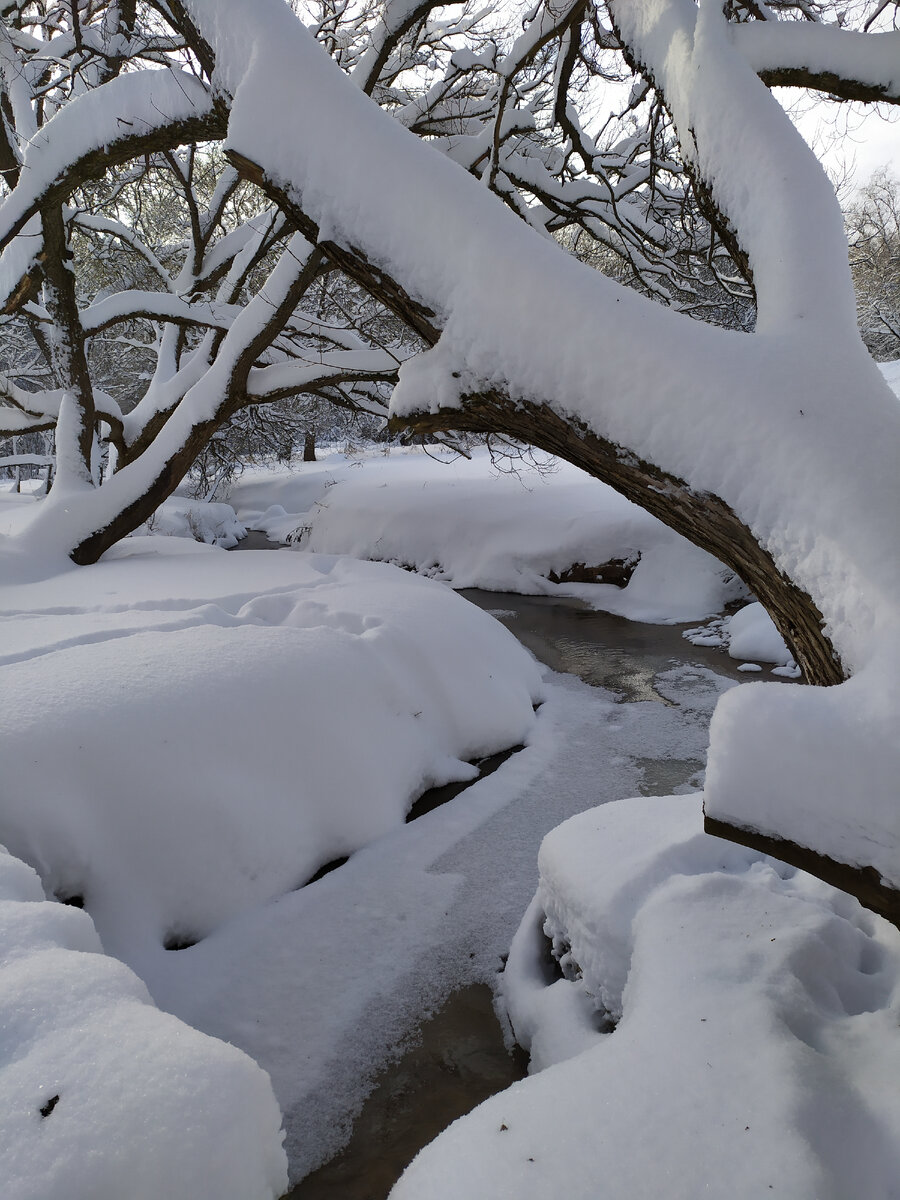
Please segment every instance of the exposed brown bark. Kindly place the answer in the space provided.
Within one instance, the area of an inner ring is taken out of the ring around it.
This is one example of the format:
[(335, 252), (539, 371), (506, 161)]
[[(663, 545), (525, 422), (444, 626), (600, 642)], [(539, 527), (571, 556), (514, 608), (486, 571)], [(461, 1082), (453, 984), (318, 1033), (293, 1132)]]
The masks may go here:
[(71, 551), (70, 558), (79, 565), (87, 565), (96, 561), (107, 550), (145, 521), (174, 490), (215, 431), (246, 401), (246, 383), (249, 372), (257, 358), (288, 320), (321, 267), (322, 254), (314, 248), (293, 283), (277, 306), (272, 308), (270, 318), (242, 348), (234, 361), (215, 412), (208, 420), (194, 424), (176, 452), (161, 464), (157, 475), (149, 487), (131, 503), (117, 512), (109, 522), (85, 538)]
[(316, 440), (314, 432), (307, 432), (304, 439), (303, 458), (303, 462), (316, 462)]
[(768, 69), (759, 73), (759, 77), (768, 87), (779, 86), (795, 87), (819, 91), (838, 100), (868, 103), (881, 103), (900, 104), (900, 91), (890, 88), (843, 77), (828, 71), (817, 71), (801, 66)]
[(86, 538), (72, 551), (70, 556), (77, 565), (88, 565), (97, 561), (103, 553), (147, 520), (159, 505), (171, 495), (189, 469), (192, 463), (221, 423), (219, 418), (194, 426), (190, 436), (175, 455), (165, 462), (156, 478), (147, 490), (132, 503), (118, 512), (109, 523)]
[(107, 169), (153, 153), (196, 142), (203, 142), (224, 137), (227, 121), (226, 115), (217, 109), (212, 112), (170, 122), (160, 127), (128, 133), (104, 146), (93, 149), (62, 171), (4, 231), (0, 249), (6, 246), (38, 211), (64, 203), (75, 188), (92, 180), (100, 178)]
[(788, 840), (763, 834), (756, 830), (732, 824), (704, 815), (704, 828), (706, 833), (743, 845), (771, 856), (809, 873), (829, 884), (856, 897), (862, 905), (884, 917), (896, 926), (900, 927), (900, 892), (884, 883), (879, 873), (872, 866), (861, 867), (844, 863)]
[[(540, 404), (516, 404), (498, 392), (467, 397), (462, 408), (415, 416), (401, 423), (422, 434), (452, 430), (504, 433), (564, 458), (607, 483), (728, 566), (747, 584), (770, 614), (808, 682), (826, 685), (841, 683), (845, 676), (840, 660), (823, 630), (823, 617), (814, 602), (778, 568), (730, 507), (718, 497), (694, 492), (684, 481), (669, 475)], [(440, 331), (433, 312), (411, 298), (398, 282), (370, 265), (362, 252), (324, 241), (318, 246), (326, 256), (433, 346)], [(302, 208), (302, 202), (271, 183), (260, 166), (230, 151), (231, 162), (278, 204), (308, 239), (315, 240), (319, 230)]]
[(744, 523), (721, 498), (707, 493), (699, 494), (681, 480), (537, 402), (514, 402), (497, 391), (466, 397), (461, 408), (413, 415), (406, 424), (419, 434), (453, 430), (481, 433), (500, 432), (563, 458), (610, 485), (723, 563), (743, 580), (769, 612), (809, 683), (829, 686), (844, 681), (842, 664), (823, 628), (823, 617), (811, 598), (781, 572)]
[(52, 205), (41, 210), (44, 251), (42, 256), (44, 273), (47, 285), (47, 307), (57, 330), (57, 337), (51, 349), (51, 356), (60, 387), (69, 391), (79, 411), (78, 450), (84, 475), (90, 480), (95, 417), (93, 387), (85, 353), (85, 339), (81, 325), (75, 287), (74, 273), (70, 269), (71, 254), (61, 207)]

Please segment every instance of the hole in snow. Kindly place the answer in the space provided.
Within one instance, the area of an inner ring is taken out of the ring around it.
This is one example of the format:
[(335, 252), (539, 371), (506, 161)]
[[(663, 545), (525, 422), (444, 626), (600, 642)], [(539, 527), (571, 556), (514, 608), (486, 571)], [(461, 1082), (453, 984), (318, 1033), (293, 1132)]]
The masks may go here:
[(57, 1094), (49, 1099), (45, 1104), (41, 1106), (39, 1110), (42, 1118), (48, 1117), (52, 1112), (56, 1106), (60, 1098), (61, 1097)]
[(555, 952), (553, 941), (544, 930), (545, 919), (541, 919), (541, 939), (542, 951), (539, 963), (546, 986), (549, 986), (565, 977), (558, 956)]
[(167, 935), (164, 941), (164, 948), (168, 951), (177, 951), (186, 949), (198, 944), (200, 937), (183, 931), (175, 930), (171, 930)]
[(55, 892), (55, 898), (58, 902), (81, 909), (85, 908), (85, 901), (84, 896), (81, 892), (71, 893), (67, 893)]
[(301, 887), (307, 886), (317, 881), (333, 871), (346, 864), (349, 860), (348, 856), (342, 856), (324, 863), (304, 884), (298, 885)]

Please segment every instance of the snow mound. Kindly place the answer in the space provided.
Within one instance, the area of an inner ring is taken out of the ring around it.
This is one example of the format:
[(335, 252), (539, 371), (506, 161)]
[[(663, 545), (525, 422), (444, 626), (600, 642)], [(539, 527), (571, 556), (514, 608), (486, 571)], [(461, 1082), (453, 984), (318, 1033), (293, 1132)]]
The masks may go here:
[[(698, 796), (627, 800), (576, 816), (549, 834), (541, 848), (539, 893), (513, 945), (504, 983), (512, 1024), (532, 1051), (536, 1074), (494, 1097), (449, 1128), (414, 1161), (392, 1192), (393, 1200), (435, 1200), (463, 1195), (543, 1200), (563, 1186), (571, 1200), (594, 1200), (599, 1185), (610, 1200), (663, 1196), (686, 1200), (702, 1195), (754, 1200), (773, 1192), (796, 1200), (857, 1195), (886, 1200), (895, 1195), (900, 1163), (900, 1105), (895, 1084), (900, 1058), (896, 1029), (900, 1004), (900, 934), (846, 897), (793, 869), (703, 834)], [(550, 979), (538, 937), (544, 916), (569, 978)]]
[(36, 873), (0, 848), (0, 1170), (4, 1200), (121, 1200), (159, 1200), (275, 1200), (287, 1187), (287, 1163), (282, 1147), (281, 1118), (267, 1075), (243, 1052), (196, 1031), (154, 1007), (142, 982), (123, 964), (105, 956), (89, 916), (76, 908), (46, 901)]
[(897, 736), (897, 714), (900, 709), (900, 685), (895, 668), (900, 656), (900, 639), (885, 640), (882, 658), (839, 686), (830, 688), (776, 687), (754, 684), (722, 697), (711, 721), (705, 799), (706, 814), (734, 825), (754, 828), (763, 834), (812, 846), (817, 852), (849, 865), (875, 867), (887, 885), (900, 889), (900, 831), (897, 820), (897, 781), (900, 776), (900, 741)]
[(13, 852), (38, 868), (48, 891), (83, 896), (108, 952), (121, 957), (148, 979), (165, 946), (187, 946), (231, 917), (303, 885), (327, 862), (348, 854), (401, 824), (412, 802), (426, 787), (475, 776), (471, 761), (527, 740), (541, 688), (538, 666), (504, 628), (446, 588), (386, 566), (318, 556), (248, 552), (234, 555), (178, 539), (136, 538), (123, 543), (96, 566), (70, 570), (55, 578), (4, 589), (0, 608), (6, 705), (0, 743), (5, 770), (0, 790), (0, 833)]
[(728, 648), (729, 657), (744, 661), (743, 670), (761, 670), (757, 664), (763, 662), (777, 664), (772, 673), (797, 678), (800, 674), (792, 656), (770, 616), (759, 602), (751, 602), (729, 617), (716, 618), (704, 626), (685, 631), (683, 636), (693, 644)]

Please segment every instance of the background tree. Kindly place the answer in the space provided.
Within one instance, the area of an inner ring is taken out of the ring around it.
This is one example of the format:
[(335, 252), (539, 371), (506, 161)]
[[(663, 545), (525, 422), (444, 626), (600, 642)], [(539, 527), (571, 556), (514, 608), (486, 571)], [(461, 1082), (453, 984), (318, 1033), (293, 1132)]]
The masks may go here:
[(900, 183), (886, 168), (876, 173), (847, 212), (847, 223), (850, 242), (851, 265), (856, 289), (861, 332), (870, 351), (876, 359), (887, 360), (900, 357)]

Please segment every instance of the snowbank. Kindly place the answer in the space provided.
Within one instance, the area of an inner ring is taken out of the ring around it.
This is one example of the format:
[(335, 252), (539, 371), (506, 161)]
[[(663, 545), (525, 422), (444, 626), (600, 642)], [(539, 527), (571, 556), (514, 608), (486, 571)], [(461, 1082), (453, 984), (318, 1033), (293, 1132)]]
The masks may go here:
[[(303, 549), (395, 562), (460, 588), (472, 587), (521, 593), (575, 595), (599, 609), (650, 622), (691, 621), (717, 612), (743, 588), (723, 566), (604, 484), (561, 460), (547, 459), (543, 469), (513, 462), (516, 470), (497, 470), (486, 449), (473, 450), (471, 461), (434, 449), (426, 453), (417, 449), (369, 453), (351, 458), (333, 454), (320, 463), (298, 465), (291, 471), (247, 471), (228, 494), (244, 524)], [(638, 563), (626, 587), (600, 583), (552, 583), (548, 576), (565, 574), (574, 564), (599, 567), (611, 562)]]
[(275, 1200), (287, 1187), (286, 1159), (282, 1148), (281, 1117), (267, 1075), (241, 1051), (196, 1031), (154, 1007), (144, 985), (126, 966), (106, 956), (87, 913), (46, 900), (36, 873), (0, 848), (0, 1171), (4, 1200), (159, 1200)]
[(5, 772), (0, 790), (0, 834), (12, 851), (38, 868), (48, 892), (83, 896), (106, 948), (145, 974), (166, 943), (180, 945), (203, 936), (229, 917), (304, 884), (325, 862), (350, 853), (401, 823), (412, 801), (426, 787), (477, 775), (469, 761), (527, 740), (541, 688), (538, 667), (503, 627), (441, 586), (386, 566), (318, 556), (251, 552), (235, 555), (176, 539), (139, 537), (121, 544), (103, 562), (36, 583), (6, 587), (0, 594), (5, 711), (0, 743)]
[[(895, 1085), (900, 1059), (896, 1029), (900, 1004), (900, 934), (844, 896), (799, 872), (703, 834), (698, 796), (629, 800), (584, 813), (553, 831), (542, 844), (538, 895), (515, 940), (505, 975), (505, 992), (515, 1031), (532, 1050), (535, 1073), (454, 1124), (416, 1159), (393, 1191), (393, 1200), (435, 1200), (465, 1195), (543, 1200), (561, 1188), (574, 1200), (594, 1200), (599, 1188), (612, 1200), (659, 1196), (687, 1200), (703, 1195), (753, 1200), (773, 1192), (795, 1200), (856, 1195), (885, 1200), (895, 1195), (900, 1163), (900, 1103)], [(552, 979), (543, 953), (541, 925), (552, 939), (567, 977)]]

